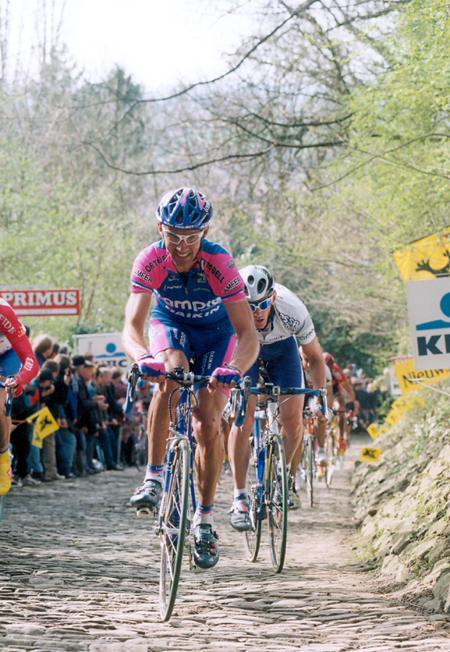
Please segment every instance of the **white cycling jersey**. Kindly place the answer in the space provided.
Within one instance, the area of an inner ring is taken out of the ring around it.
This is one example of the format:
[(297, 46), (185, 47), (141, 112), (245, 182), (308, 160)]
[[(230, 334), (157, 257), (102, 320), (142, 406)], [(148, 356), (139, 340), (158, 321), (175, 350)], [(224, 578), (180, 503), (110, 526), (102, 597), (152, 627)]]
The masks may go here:
[(258, 337), (261, 344), (267, 345), (287, 339), (295, 335), (301, 345), (310, 343), (315, 338), (315, 332), (314, 325), (307, 309), (303, 303), (294, 293), (284, 286), (275, 283), (276, 298), (273, 305), (273, 309), (265, 328), (257, 331)]

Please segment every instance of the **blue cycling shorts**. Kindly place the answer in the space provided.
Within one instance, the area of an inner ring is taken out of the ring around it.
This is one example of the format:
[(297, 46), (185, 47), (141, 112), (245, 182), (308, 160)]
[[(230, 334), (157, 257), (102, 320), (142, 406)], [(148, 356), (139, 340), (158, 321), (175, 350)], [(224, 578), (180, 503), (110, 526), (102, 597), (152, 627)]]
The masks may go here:
[[(236, 334), (227, 318), (205, 326), (200, 324), (194, 325), (177, 322), (154, 307), (149, 324), (149, 332), (150, 352), (154, 358), (160, 352), (170, 348), (181, 350), (185, 355), (188, 361), (193, 360), (192, 372), (198, 375), (210, 375), (217, 368), (230, 361), (233, 355), (236, 343)], [(196, 386), (196, 389), (206, 384)]]
[(294, 387), (305, 388), (304, 376), (297, 345), (295, 338), (293, 336), (286, 339), (266, 345), (261, 345), (260, 352), (257, 360), (245, 375), (249, 375), (252, 380), (252, 386), (256, 386), (260, 366), (265, 367), (269, 381), (275, 385), (282, 387)]
[(0, 356), (0, 376), (8, 377), (17, 374), (21, 368), (22, 364), (19, 358), (12, 348), (8, 350), (1, 355)]

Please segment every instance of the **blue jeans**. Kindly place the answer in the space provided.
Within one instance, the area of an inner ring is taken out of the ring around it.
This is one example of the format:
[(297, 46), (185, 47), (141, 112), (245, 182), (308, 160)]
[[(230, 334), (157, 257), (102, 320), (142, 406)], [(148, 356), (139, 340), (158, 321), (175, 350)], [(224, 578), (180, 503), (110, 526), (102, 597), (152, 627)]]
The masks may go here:
[(113, 438), (108, 430), (102, 430), (97, 431), (99, 432), (99, 441), (104, 455), (106, 467), (107, 469), (111, 469), (115, 465), (115, 461), (113, 452), (112, 443)]
[(28, 469), (29, 473), (33, 472), (39, 474), (44, 473), (44, 468), (41, 461), (41, 449), (40, 449), (32, 444), (30, 446), (30, 451), (27, 459)]
[(71, 471), (72, 463), (77, 443), (76, 435), (66, 428), (60, 428), (55, 434), (56, 456), (57, 461), (58, 473), (67, 476)]

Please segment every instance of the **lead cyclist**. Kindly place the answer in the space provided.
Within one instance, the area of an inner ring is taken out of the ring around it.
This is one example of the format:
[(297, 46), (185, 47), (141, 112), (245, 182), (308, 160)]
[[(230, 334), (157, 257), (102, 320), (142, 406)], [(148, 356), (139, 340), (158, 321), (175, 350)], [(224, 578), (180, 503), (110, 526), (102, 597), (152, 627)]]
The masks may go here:
[[(155, 512), (160, 500), (164, 475), (163, 467), (169, 426), (168, 399), (177, 384), (166, 379), (164, 374), (179, 365), (189, 372), (189, 361), (194, 358), (193, 373), (211, 376), (210, 385), (197, 387), (197, 406), (193, 412), (193, 428), (197, 446), (195, 461), (199, 500), (194, 518), (194, 559), (197, 566), (204, 569), (213, 567), (219, 559), (219, 551), (213, 525), (213, 499), (223, 460), (223, 445), (219, 430), (221, 415), (227, 400), (228, 390), (242, 378), (242, 371), (248, 368), (257, 357), (259, 346), (250, 311), (244, 292), (244, 285), (232, 257), (219, 245), (206, 239), (212, 214), (212, 206), (203, 194), (192, 188), (181, 188), (165, 195), (157, 207), (156, 216), (161, 240), (146, 247), (135, 259), (131, 276), (131, 294), (127, 304), (122, 339), (125, 353), (137, 363), (144, 378), (158, 383), (149, 409), (148, 428), (148, 465), (143, 483), (129, 500), (137, 509), (139, 516)], [(149, 324), (149, 349), (144, 339), (144, 329), (153, 294), (155, 298)]]
[[(326, 380), (324, 360), (311, 318), (303, 302), (292, 292), (284, 286), (274, 283), (272, 276), (268, 269), (259, 265), (252, 265), (245, 268), (240, 272), (245, 284), (245, 293), (251, 309), (261, 348), (258, 357), (258, 361), (248, 368), (244, 375), (249, 375), (252, 380), (252, 386), (256, 386), (261, 360), (270, 383), (283, 387), (305, 387), (304, 379), (296, 337), (310, 360), (311, 377), (313, 389), (323, 389)], [(234, 479), (234, 497), (230, 521), (233, 528), (240, 531), (250, 530), (252, 526), (249, 513), (249, 499), (246, 487), (246, 479), (251, 450), (249, 438), (252, 433), (257, 396), (251, 395), (246, 420), (240, 429), (233, 425), (229, 438), (228, 451)], [(288, 468), (296, 450), (299, 446), (303, 435), (303, 395), (288, 395), (282, 397), (279, 418)], [(326, 418), (320, 409), (318, 397), (314, 397), (312, 405), (320, 422), (326, 422)]]

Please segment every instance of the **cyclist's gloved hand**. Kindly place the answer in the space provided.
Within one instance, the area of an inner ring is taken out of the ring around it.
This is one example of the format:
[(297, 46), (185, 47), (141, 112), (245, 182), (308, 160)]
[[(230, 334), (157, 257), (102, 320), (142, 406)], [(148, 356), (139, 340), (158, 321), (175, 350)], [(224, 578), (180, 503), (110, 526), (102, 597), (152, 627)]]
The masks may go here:
[(140, 372), (144, 375), (150, 380), (154, 382), (162, 382), (165, 378), (165, 374), (166, 372), (164, 363), (160, 362), (156, 360), (149, 354), (144, 354), (137, 359), (137, 363), (139, 367)]
[[(210, 379), (210, 383), (214, 387), (218, 383), (230, 385), (233, 381), (237, 383), (243, 379), (242, 373), (235, 367), (226, 364), (222, 367), (216, 368), (213, 372)], [(216, 379), (217, 383), (211, 383), (212, 379)]]
[(14, 397), (18, 397), (22, 394), (24, 385), (22, 377), (21, 377), (20, 373), (14, 376), (8, 377), (5, 382), (5, 386), (6, 388), (10, 387), (14, 387), (14, 394), (13, 392)]
[(353, 402), (347, 402), (346, 405), (346, 410), (349, 411), (354, 411), (355, 407)]
[(319, 404), (321, 403), (317, 402), (312, 406), (312, 410), (314, 414), (317, 418), (319, 422), (324, 423), (328, 421), (328, 417), (324, 412), (324, 408)]

